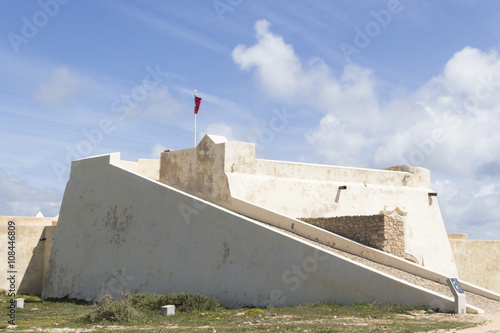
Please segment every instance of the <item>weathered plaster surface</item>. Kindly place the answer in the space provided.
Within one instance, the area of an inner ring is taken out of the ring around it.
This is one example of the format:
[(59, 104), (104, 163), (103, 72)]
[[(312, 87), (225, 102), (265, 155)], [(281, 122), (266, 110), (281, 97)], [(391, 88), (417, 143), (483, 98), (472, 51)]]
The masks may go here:
[(465, 234), (460, 234), (464, 237), (450, 236), (450, 242), (460, 278), (500, 294), (500, 241), (476, 240), (468, 240)]
[(453, 309), (452, 300), (427, 290), (409, 284), (327, 251), (250, 219), (120, 167), (118, 153), (82, 160), (74, 164), (64, 197), (45, 281), (42, 297), (71, 297), (89, 300), (98, 299), (106, 293), (116, 297), (123, 293), (179, 291), (199, 293), (217, 297), (221, 303), (229, 307), (274, 305), (279, 306), (302, 304), (320, 301), (350, 304), (357, 301), (439, 306), (442, 310)]
[[(9, 271), (15, 271), (15, 287), (16, 293), (35, 294), (40, 295), (42, 291), (44, 271), (51, 248), (52, 240), (50, 230), (56, 228), (51, 226), (54, 218), (23, 217), (11, 216), (0, 216), (0, 251), (1, 255), (4, 259), (1, 264), (2, 268), (0, 276), (0, 289), (10, 290), (10, 284), (7, 278), (11, 275)], [(9, 220), (15, 222), (15, 261), (13, 270), (8, 265), (8, 250), (9, 252), (8, 225)]]
[(224, 170), (224, 161), (225, 149), (224, 145), (214, 144), (214, 142), (224, 143), (228, 140), (215, 136), (210, 136), (210, 139), (203, 139), (196, 148), (162, 153), (160, 167), (160, 181), (176, 188), (180, 188), (189, 193), (214, 202), (227, 202), (230, 197), (230, 192), (228, 182)]

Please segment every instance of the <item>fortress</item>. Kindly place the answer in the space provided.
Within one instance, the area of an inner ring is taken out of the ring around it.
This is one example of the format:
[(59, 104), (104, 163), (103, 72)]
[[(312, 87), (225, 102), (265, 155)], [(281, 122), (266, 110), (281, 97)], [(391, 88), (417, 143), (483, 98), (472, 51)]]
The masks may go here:
[[(23, 222), (17, 217), (2, 217), (2, 223), (18, 221), (20, 248), (28, 249), (20, 258), (16, 288), (19, 293), (39, 293), (44, 298), (68, 297), (95, 301), (107, 294), (117, 298), (124, 293), (155, 292), (193, 292), (215, 297), (226, 307), (259, 306), (287, 306), (321, 301), (351, 304), (356, 301), (430, 306), (445, 311), (456, 311), (456, 300), (447, 285), (447, 278), (458, 278), (467, 298), (466, 312), (479, 313), (483, 309), (472, 301), (481, 297), (491, 301), (500, 301), (500, 241), (470, 241), (463, 235), (447, 235), (435, 194), (430, 187), (430, 171), (420, 167), (398, 166), (377, 170), (255, 159), (255, 144), (227, 140), (221, 136), (206, 135), (195, 148), (163, 152), (160, 159), (140, 159), (135, 162), (123, 161), (118, 153), (92, 157), (73, 162), (57, 225), (50, 220)], [(3, 249), (7, 247), (6, 234), (0, 241)]]

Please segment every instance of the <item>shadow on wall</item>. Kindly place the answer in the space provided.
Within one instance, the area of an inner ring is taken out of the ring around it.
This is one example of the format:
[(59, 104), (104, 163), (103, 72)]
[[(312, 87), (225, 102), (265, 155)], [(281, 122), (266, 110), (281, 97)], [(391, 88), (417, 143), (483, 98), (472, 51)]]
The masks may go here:
[(46, 226), (39, 235), (39, 239), (37, 244), (33, 249), (32, 255), (21, 281), (17, 291), (18, 294), (22, 294), (41, 295), (42, 293), (45, 274), (47, 267), (56, 226)]

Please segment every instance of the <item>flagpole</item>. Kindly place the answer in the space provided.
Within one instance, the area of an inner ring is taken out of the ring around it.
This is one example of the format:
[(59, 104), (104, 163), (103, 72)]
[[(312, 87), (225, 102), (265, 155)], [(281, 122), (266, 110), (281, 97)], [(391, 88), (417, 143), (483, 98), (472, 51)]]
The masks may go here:
[[(194, 112), (194, 147), (196, 147), (196, 112)], [(196, 96), (197, 90), (194, 90), (194, 94), (195, 100), (194, 98), (195, 104), (196, 106)]]

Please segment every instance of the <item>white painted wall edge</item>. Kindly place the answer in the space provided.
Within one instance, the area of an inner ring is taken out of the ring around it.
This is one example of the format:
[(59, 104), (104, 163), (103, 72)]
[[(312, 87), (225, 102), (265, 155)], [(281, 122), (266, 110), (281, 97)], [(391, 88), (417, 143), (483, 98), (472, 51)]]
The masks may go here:
[[(231, 204), (220, 204), (227, 208), (241, 214), (255, 219), (260, 220), (310, 239), (329, 245), (352, 254), (357, 255), (382, 264), (397, 268), (402, 270), (446, 285), (446, 281), (449, 277), (442, 274), (393, 255), (361, 244), (318, 227), (294, 218), (283, 215), (265, 208), (235, 197), (231, 197)], [(500, 301), (500, 294), (491, 291), (461, 280), (459, 280), (462, 286), (463, 290), (496, 300)]]

